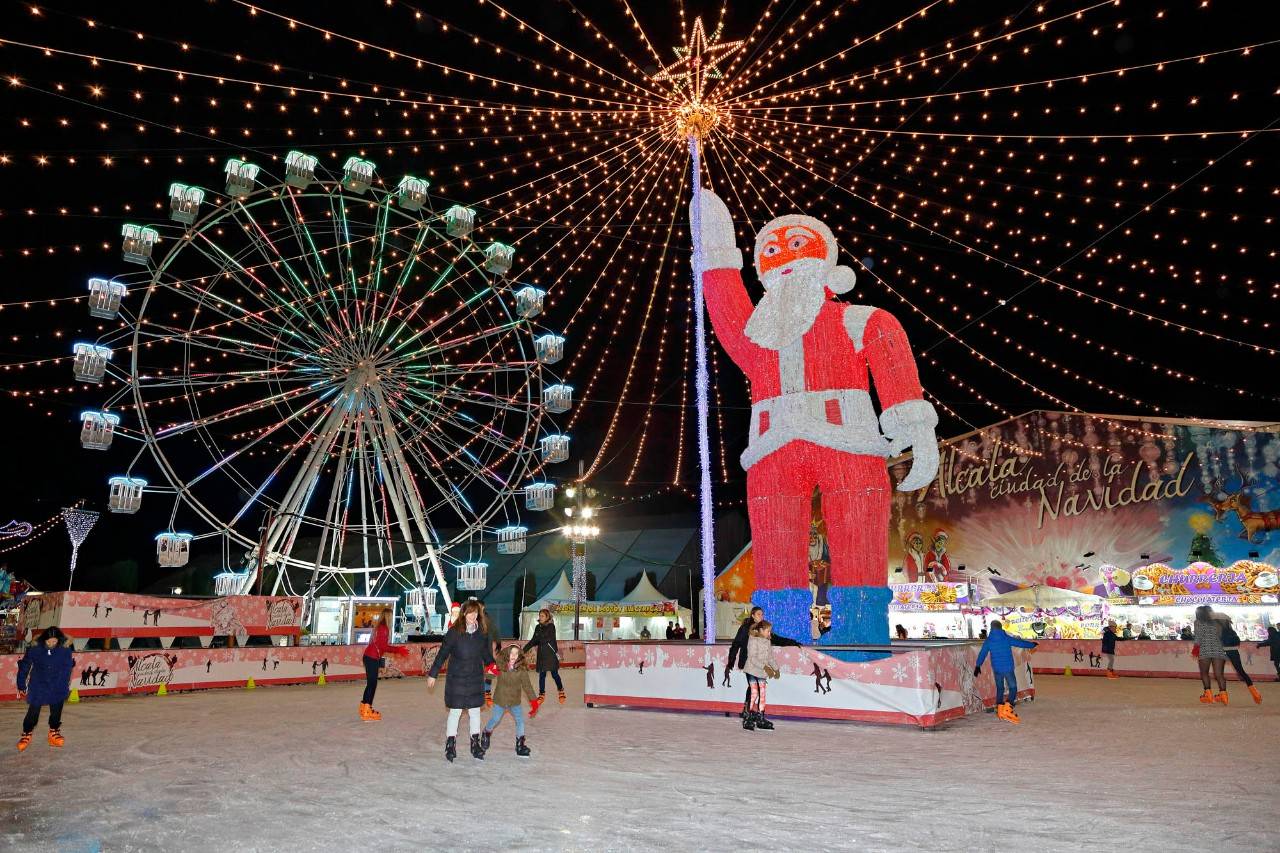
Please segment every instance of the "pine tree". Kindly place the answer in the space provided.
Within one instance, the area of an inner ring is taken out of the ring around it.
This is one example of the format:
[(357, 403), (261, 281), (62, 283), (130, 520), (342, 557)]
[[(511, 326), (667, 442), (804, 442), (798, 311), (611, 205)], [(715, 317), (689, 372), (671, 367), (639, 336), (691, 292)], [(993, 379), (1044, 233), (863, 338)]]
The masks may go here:
[(1222, 557), (1218, 554), (1210, 536), (1204, 533), (1195, 533), (1191, 542), (1188, 558), (1190, 562), (1205, 562), (1216, 567), (1221, 567), (1224, 563)]

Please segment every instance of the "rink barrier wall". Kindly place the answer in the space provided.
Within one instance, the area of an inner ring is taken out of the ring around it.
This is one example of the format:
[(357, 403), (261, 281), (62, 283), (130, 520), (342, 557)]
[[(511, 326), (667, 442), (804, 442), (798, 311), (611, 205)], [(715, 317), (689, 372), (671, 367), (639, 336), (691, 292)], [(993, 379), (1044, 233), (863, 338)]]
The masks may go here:
[[(326, 683), (364, 680), (363, 645), (319, 646), (259, 646), (203, 649), (163, 649), (75, 652), (70, 686), (78, 691), (79, 698), (155, 693), (163, 683), (167, 692), (245, 687), (251, 677), (257, 686), (316, 684), (323, 673)], [(434, 661), (440, 643), (408, 643), (408, 655), (388, 655), (382, 678), (423, 677)], [(19, 655), (4, 655), (0, 657), (0, 701), (19, 700), (16, 683)], [(584, 657), (582, 642), (558, 641), (563, 668), (582, 668)], [(533, 670), (534, 649), (525, 654), (526, 664)]]
[(231, 596), (209, 599), (196, 599), (111, 592), (63, 591), (27, 597), (20, 612), (17, 633), (20, 640), (28, 640), (46, 627), (57, 626), (72, 640), (148, 637), (161, 638), (231, 636), (296, 636), (300, 634), (303, 598), (294, 596)]
[[(819, 648), (793, 647), (773, 649), (782, 676), (768, 682), (766, 714), (774, 716), (885, 723), (931, 728), (994, 705), (995, 687), (989, 663), (977, 678), (973, 673), (980, 644), (960, 642), (945, 644), (897, 645), (881, 660), (851, 663), (836, 659)], [(605, 642), (586, 643), (585, 700), (589, 706), (602, 705), (735, 714), (742, 709), (746, 685), (745, 673), (733, 669), (728, 686), (723, 682), (729, 644)], [(1034, 698), (1034, 678), (1027, 652), (1015, 649), (1020, 698)]]
[[(1199, 679), (1198, 661), (1192, 653), (1194, 643), (1190, 641), (1117, 640), (1114, 669), (1119, 676), (1134, 677)], [(1032, 660), (1033, 671), (1038, 674), (1061, 674), (1070, 666), (1073, 676), (1106, 676), (1105, 660), (1101, 657), (1101, 640), (1087, 639), (1083, 640), (1044, 640), (1039, 642)], [(1277, 681), (1276, 671), (1270, 660), (1269, 648), (1257, 649), (1255, 640), (1243, 641), (1239, 650), (1244, 670), (1256, 681)], [(1229, 661), (1224, 669), (1228, 680), (1240, 681)]]

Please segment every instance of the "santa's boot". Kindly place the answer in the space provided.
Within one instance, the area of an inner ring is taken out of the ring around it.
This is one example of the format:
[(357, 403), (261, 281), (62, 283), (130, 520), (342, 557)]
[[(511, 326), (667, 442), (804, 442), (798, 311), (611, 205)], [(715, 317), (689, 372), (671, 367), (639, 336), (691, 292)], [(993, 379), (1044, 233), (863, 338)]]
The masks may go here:
[[(766, 590), (757, 589), (752, 596), (752, 603), (764, 610), (765, 617), (772, 625), (773, 634), (799, 641), (803, 641), (810, 636), (810, 609), (814, 598), (807, 585), (802, 588)], [(887, 638), (887, 598), (885, 617)]]
[(1200, 703), (1211, 704), (1214, 702), (1212, 691), (1206, 688), (1199, 698)]
[(485, 755), (485, 749), (481, 746), (480, 735), (474, 733), (471, 737), (470, 749), (472, 756), (477, 759), (483, 760)]
[(520, 736), (516, 738), (515, 753), (521, 757), (529, 757), (531, 754), (531, 750), (526, 744), (526, 740), (525, 736)]
[[(889, 627), (888, 606), (893, 594), (887, 587), (852, 586), (848, 587), (833, 587), (828, 590), (828, 599), (831, 605), (832, 627), (825, 636), (824, 643), (830, 645), (889, 644)], [(825, 653), (844, 661), (866, 661), (883, 659), (889, 655), (888, 651), (845, 651), (824, 649)]]
[(1261, 704), (1262, 700), (1261, 694), (1254, 685), (1249, 685), (1248, 689), (1252, 697), (1256, 704)]
[(1223, 690), (1214, 696), (1213, 701), (1223, 704), (1224, 706), (1229, 704), (1227, 691)]
[(19, 752), (26, 751), (32, 740), (32, 733), (26, 732), (21, 735), (19, 740), (16, 745)]
[(53, 747), (64, 747), (65, 740), (59, 729), (55, 729), (51, 728), (48, 733), (48, 743)]
[(448, 761), (452, 763), (456, 757), (456, 736), (448, 736), (446, 740), (445, 749), (445, 756)]

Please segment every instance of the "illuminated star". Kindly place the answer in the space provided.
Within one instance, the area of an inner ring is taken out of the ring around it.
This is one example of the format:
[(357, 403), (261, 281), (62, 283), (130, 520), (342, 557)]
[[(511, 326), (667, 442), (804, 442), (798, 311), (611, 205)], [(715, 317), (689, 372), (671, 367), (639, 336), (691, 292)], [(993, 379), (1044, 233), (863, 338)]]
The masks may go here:
[(707, 79), (721, 79), (722, 74), (718, 66), (720, 62), (740, 49), (745, 41), (719, 42), (720, 28), (708, 39), (700, 17), (695, 20), (686, 45), (674, 48), (678, 60), (664, 68), (652, 78), (656, 81), (671, 81), (695, 103), (702, 101)]

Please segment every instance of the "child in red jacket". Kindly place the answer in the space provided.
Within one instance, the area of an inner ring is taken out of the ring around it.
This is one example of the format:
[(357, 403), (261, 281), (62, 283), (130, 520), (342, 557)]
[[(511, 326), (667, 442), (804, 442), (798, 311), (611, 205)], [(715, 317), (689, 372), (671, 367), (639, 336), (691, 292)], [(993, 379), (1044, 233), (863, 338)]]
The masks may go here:
[(376, 721), (381, 719), (381, 714), (371, 706), (376, 691), (380, 669), (385, 665), (385, 653), (408, 654), (405, 647), (391, 644), (390, 624), (392, 619), (392, 610), (388, 607), (383, 609), (379, 615), (369, 643), (364, 652), (363, 661), (366, 674), (366, 685), (359, 711), (361, 719), (365, 721)]

